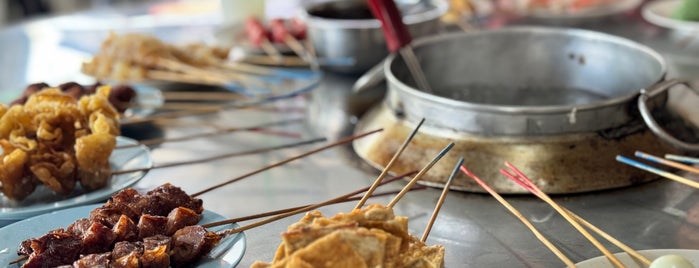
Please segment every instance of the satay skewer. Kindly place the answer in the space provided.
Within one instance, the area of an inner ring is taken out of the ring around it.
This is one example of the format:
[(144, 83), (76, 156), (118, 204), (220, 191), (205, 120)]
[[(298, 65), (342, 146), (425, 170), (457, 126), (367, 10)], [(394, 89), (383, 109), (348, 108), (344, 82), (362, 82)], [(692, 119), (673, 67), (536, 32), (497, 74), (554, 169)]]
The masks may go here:
[(550, 205), (552, 207), (562, 216), (577, 230), (605, 255), (610, 262), (616, 267), (621, 268), (625, 267), (622, 262), (594, 237), (586, 230), (564, 209), (554, 201), (546, 194), (542, 191), (528, 178), (520, 171), (510, 163), (506, 162), (505, 165), (516, 174), (513, 174), (504, 169), (499, 170), (502, 174), (511, 179), (525, 188)]
[(147, 167), (124, 170), (119, 170), (112, 172), (112, 175), (117, 175), (138, 172), (149, 171), (154, 169), (158, 169), (178, 166), (195, 164), (239, 156), (255, 154), (282, 149), (290, 148), (321, 142), (326, 141), (326, 138), (315, 138), (303, 141), (261, 148), (259, 148), (243, 151), (229, 153), (208, 157), (198, 159), (166, 163), (158, 165), (154, 165)]
[(270, 102), (270, 100), (266, 99), (261, 99), (248, 102), (238, 103), (227, 105), (222, 105), (220, 110), (194, 110), (176, 111), (164, 113), (161, 113), (145, 117), (132, 117), (119, 123), (120, 125), (125, 126), (144, 123), (150, 122), (162, 119), (171, 119), (192, 116), (198, 116), (218, 113), (218, 112), (223, 110), (238, 109), (246, 109), (256, 107), (256, 106)]
[(464, 163), (464, 158), (460, 157), (447, 180), (442, 191), (429, 221), (426, 227), (420, 240), (422, 243), (426, 242), (427, 238), (438, 215), (449, 191), (449, 190), (454, 178), (458, 172), (460, 166)]
[(688, 164), (699, 164), (699, 158), (684, 156), (672, 154), (665, 154), (665, 158), (669, 159), (670, 160), (681, 162)]
[[(333, 199), (297, 210), (278, 215), (255, 223), (224, 231), (223, 234), (229, 234), (241, 232), (247, 230), (281, 219), (297, 214), (325, 206), (333, 202), (351, 197), (358, 193), (354, 192)], [(418, 173), (405, 187), (403, 187), (396, 197), (391, 202), (387, 207), (392, 208), (395, 203), (410, 190), (415, 183), (420, 178), (454, 146), (453, 142), (448, 145), (438, 154), (422, 169)]]
[(568, 267), (576, 267), (575, 263), (573, 262), (537, 229), (525, 216), (482, 180), (471, 171), (462, 165), (460, 168), (462, 172), (475, 181), (509, 211), (532, 232), (537, 239), (541, 242)]
[(170, 101), (235, 101), (247, 99), (247, 97), (238, 93), (230, 92), (204, 92), (182, 91), (171, 91), (167, 92), (163, 92), (162, 95), (165, 100)]
[(446, 153), (452, 149), (455, 144), (454, 142), (451, 142), (430, 161), (424, 168), (420, 170), (420, 172), (413, 177), (409, 182), (401, 191), (386, 207), (392, 208), (396, 205), (399, 200), (408, 192), (410, 188), (414, 186), (417, 181), (439, 161)]
[[(632, 257), (638, 260), (646, 265), (650, 265), (651, 261), (647, 258), (628, 246), (613, 237), (597, 227), (571, 211), (564, 207), (560, 206), (561, 210), (562, 209), (578, 222), (607, 240), (616, 246), (623, 250)], [(540, 194), (534, 194), (540, 197)]]
[(362, 199), (358, 203), (355, 207), (355, 209), (359, 209), (365, 204), (367, 200), (372, 194), (376, 188), (380, 185), (383, 178), (387, 175), (391, 168), (402, 153), (412, 140), (425, 120), (423, 117), (417, 125), (405, 140), (386, 165), (382, 171), (367, 191)]
[[(232, 229), (224, 230), (218, 234), (224, 235), (228, 235), (241, 232), (264, 225), (281, 219), (305, 212), (325, 206), (326, 206), (335, 202), (349, 198), (366, 190), (366, 187), (335, 198), (327, 200), (323, 202), (308, 206), (295, 210), (280, 214), (270, 218), (236, 228)], [(383, 184), (391, 182), (395, 179), (399, 179), (397, 177), (390, 180), (384, 181)]]
[[(306, 210), (305, 209), (316, 204), (308, 204), (310, 205), (301, 206), (280, 210), (262, 213), (254, 215), (225, 220), (206, 224), (201, 226), (206, 228), (233, 223), (255, 219), (270, 216), (278, 215), (295, 211), (298, 211), (298, 213), (305, 212), (313, 209), (313, 208)], [(394, 177), (381, 183), (380, 185), (384, 185), (401, 179), (416, 173), (418, 171), (412, 171)], [(359, 199), (363, 197), (357, 197), (341, 199), (340, 197), (332, 199), (333, 201), (328, 203), (328, 205), (342, 202), (346, 202)], [(354, 191), (351, 196), (367, 191), (368, 187), (367, 187)], [(371, 196), (387, 195), (390, 194), (388, 193), (384, 194), (375, 194)], [(389, 192), (392, 194), (395, 194), (393, 192)]]
[(625, 164), (647, 171), (655, 174), (675, 181), (686, 185), (692, 187), (699, 189), (699, 183), (690, 179), (680, 176), (658, 168), (649, 165), (620, 155), (616, 155), (616, 160)]
[(294, 119), (265, 123), (253, 126), (243, 127), (230, 127), (217, 130), (213, 132), (201, 133), (178, 137), (170, 138), (156, 138), (152, 139), (142, 140), (135, 144), (129, 144), (115, 147), (115, 149), (120, 149), (136, 147), (143, 145), (147, 146), (160, 144), (168, 142), (175, 142), (199, 138), (215, 136), (222, 135), (234, 132), (241, 131), (253, 131), (268, 127), (274, 126), (278, 126), (295, 123), (302, 121), (303, 119), (298, 118)]
[(679, 169), (697, 174), (699, 174), (699, 168), (697, 168), (683, 164), (670, 160), (665, 159), (646, 153), (640, 151), (636, 151), (634, 156), (644, 159), (649, 160), (656, 163), (665, 165)]
[(340, 145), (345, 144), (357, 139), (361, 138), (383, 131), (383, 129), (378, 129), (348, 137), (339, 140), (335, 142), (315, 149), (286, 159), (254, 170), (240, 176), (221, 183), (192, 194), (195, 197), (226, 185), (243, 179), (248, 177), (262, 172), (267, 170), (290, 162), (328, 149)]

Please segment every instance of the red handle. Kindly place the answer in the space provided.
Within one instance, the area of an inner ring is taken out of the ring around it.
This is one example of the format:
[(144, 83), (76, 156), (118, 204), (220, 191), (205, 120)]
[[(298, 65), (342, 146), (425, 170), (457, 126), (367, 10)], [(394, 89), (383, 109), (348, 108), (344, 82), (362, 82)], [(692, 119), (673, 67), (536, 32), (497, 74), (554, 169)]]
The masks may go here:
[(403, 24), (402, 17), (398, 9), (393, 0), (368, 0), (369, 6), (374, 16), (382, 23), (382, 27), (389, 51), (394, 52), (398, 50), (404, 46), (409, 44), (412, 40), (411, 36), (406, 26)]

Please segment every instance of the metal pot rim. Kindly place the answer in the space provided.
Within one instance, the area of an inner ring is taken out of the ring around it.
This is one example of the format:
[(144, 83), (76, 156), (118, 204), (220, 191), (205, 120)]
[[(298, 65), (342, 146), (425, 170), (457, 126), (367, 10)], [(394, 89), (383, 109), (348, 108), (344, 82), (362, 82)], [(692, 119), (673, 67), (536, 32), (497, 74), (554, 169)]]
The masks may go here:
[[(304, 5), (301, 15), (306, 21), (309, 27), (319, 28), (342, 29), (380, 29), (381, 25), (380, 21), (376, 19), (331, 19), (313, 16), (308, 13), (309, 9), (317, 5), (332, 2), (339, 2), (335, 0), (336, 1), (313, 1)], [(423, 22), (437, 19), (446, 13), (448, 9), (448, 5), (443, 1), (434, 1), (429, 3), (435, 7), (420, 13), (403, 16), (403, 22), (407, 25), (417, 24)]]
[[(618, 97), (587, 104), (565, 105), (525, 106), (498, 105), (474, 103), (456, 100), (423, 92), (404, 83), (394, 76), (391, 70), (391, 64), (396, 60), (396, 54), (392, 53), (384, 62), (384, 72), (388, 82), (392, 83), (406, 93), (422, 99), (427, 99), (445, 105), (477, 111), (501, 114), (540, 114), (567, 113), (573, 110), (580, 111), (597, 109), (602, 107), (635, 101), (641, 89), (629, 89), (629, 93)], [(587, 38), (612, 42), (634, 49), (640, 50), (652, 57), (659, 63), (661, 69), (654, 83), (646, 87), (650, 88), (663, 80), (667, 72), (667, 66), (661, 55), (648, 47), (625, 38), (598, 32), (587, 30), (567, 28), (554, 28), (530, 26), (514, 26), (496, 30), (465, 32), (432, 36), (421, 38), (412, 42), (411, 46), (415, 48), (424, 45), (442, 42), (446, 40), (461, 38), (465, 36), (490, 35), (512, 32), (530, 32), (574, 35)]]

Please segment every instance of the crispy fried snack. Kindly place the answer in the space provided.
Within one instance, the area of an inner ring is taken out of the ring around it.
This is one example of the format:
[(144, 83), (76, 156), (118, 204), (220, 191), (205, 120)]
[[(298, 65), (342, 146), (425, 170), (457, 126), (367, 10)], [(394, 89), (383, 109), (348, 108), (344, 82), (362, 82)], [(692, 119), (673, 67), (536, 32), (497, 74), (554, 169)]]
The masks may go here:
[(110, 89), (107, 85), (98, 89), (96, 94), (82, 97), (79, 102), (70, 96), (64, 94), (57, 88), (46, 89), (30, 96), (24, 105), (15, 105), (8, 109), (3, 106), (0, 110), (0, 147), (3, 151), (0, 155), (0, 179), (2, 193), (9, 199), (22, 200), (34, 191), (37, 185), (42, 184), (58, 194), (69, 194), (74, 190), (76, 181), (80, 181), (84, 189), (91, 190), (105, 186), (111, 174), (109, 163), (109, 157), (116, 144), (116, 138), (119, 134), (119, 115), (107, 100)]
[(288, 230), (281, 235), (283, 240), (276, 253), (272, 263), (256, 262), (250, 267), (257, 268), (271, 267), (276, 268), (285, 267), (289, 268), (326, 267), (398, 267), (429, 268), (443, 267), (444, 249), (442, 245), (428, 246), (408, 233), (408, 221), (406, 217), (395, 216), (391, 208), (376, 204), (372, 204), (362, 209), (353, 211), (347, 214), (341, 213), (329, 218), (324, 217), (320, 212), (311, 212), (306, 215), (298, 222), (289, 226)]

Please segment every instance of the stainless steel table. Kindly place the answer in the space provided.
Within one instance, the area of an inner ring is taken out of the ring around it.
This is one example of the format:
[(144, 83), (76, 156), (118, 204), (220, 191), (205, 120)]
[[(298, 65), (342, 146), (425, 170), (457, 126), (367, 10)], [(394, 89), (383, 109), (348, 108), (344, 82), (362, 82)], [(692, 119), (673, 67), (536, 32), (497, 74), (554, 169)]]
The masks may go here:
[[(555, 200), (636, 249), (684, 248), (699, 249), (699, 222), (695, 216), (699, 205), (699, 195), (692, 189), (664, 179), (638, 186), (592, 193), (556, 196)], [(451, 267), (563, 267), (562, 263), (530, 234), (528, 230), (489, 195), (458, 192), (451, 192), (428, 239), (428, 244), (443, 244), (446, 248), (446, 266)], [(202, 195), (207, 209), (230, 218), (322, 201), (370, 184), (378, 173), (359, 160), (348, 145), (320, 153), (262, 173)], [(86, 27), (84, 13), (29, 22), (0, 30), (0, 96), (4, 102), (16, 96), (27, 83), (41, 81), (56, 83), (72, 80), (88, 83), (91, 79), (79, 73), (79, 62), (90, 54), (76, 50), (76, 46), (94, 46), (100, 40), (85, 29), (68, 29), (64, 27)], [(350, 134), (356, 119), (347, 113), (348, 107), (346, 100), (355, 77), (327, 73), (319, 86), (307, 95), (267, 104), (264, 109), (245, 109), (231, 110), (211, 115), (182, 118), (183, 122), (207, 122), (228, 126), (247, 126), (284, 119), (304, 119), (299, 122), (273, 129), (298, 133), (304, 138), (322, 136), (333, 139)], [(300, 147), (194, 165), (152, 170), (135, 187), (147, 190), (168, 181), (192, 193), (263, 166), (301, 153), (318, 145)], [(294, 141), (298, 138), (249, 132), (238, 132), (229, 135), (167, 144), (152, 147), (152, 155), (156, 163), (190, 159)], [(601, 255), (598, 251), (546, 204), (530, 196), (509, 196), (508, 200), (533, 222), (548, 237), (576, 262)], [(279, 233), (299, 219), (299, 215), (247, 231), (247, 250), (239, 266), (246, 267), (256, 260), (270, 260), (280, 240)], [(422, 234), (441, 189), (428, 189), (408, 194), (396, 207), (396, 213), (410, 217), (410, 231), (415, 234)], [(167, 25), (154, 28), (157, 36), (166, 36), (175, 41), (210, 41), (215, 36), (216, 24), (201, 23), (187, 26)], [(658, 49), (667, 47), (662, 36), (639, 21), (626, 21), (607, 26), (606, 30), (640, 41)], [(198, 126), (162, 126), (146, 125), (126, 128), (124, 134), (137, 138), (158, 136), (173, 137), (206, 131)], [(328, 215), (350, 210), (354, 203), (327, 206), (320, 210)], [(381, 197), (370, 201), (386, 204), (391, 197)], [(405, 183), (395, 183), (383, 189), (398, 189)], [(71, 42), (66, 42), (66, 32), (73, 34)], [(688, 78), (699, 77), (698, 73), (690, 73)], [(660, 51), (665, 55), (673, 51)], [(405, 153), (422, 153), (409, 150)], [(84, 39), (76, 43), (76, 37)]]

